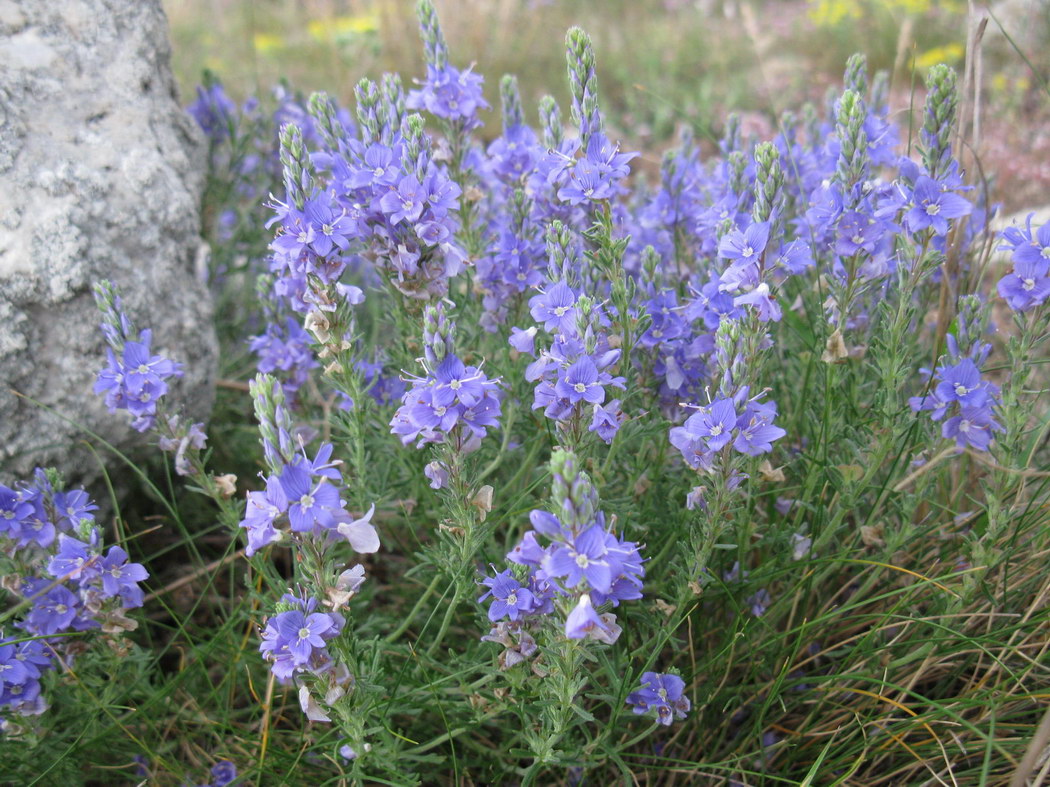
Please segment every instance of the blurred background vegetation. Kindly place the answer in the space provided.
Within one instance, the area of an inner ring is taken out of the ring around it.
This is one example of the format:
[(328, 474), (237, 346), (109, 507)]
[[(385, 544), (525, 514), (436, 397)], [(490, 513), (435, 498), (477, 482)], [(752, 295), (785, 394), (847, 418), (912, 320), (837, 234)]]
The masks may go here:
[[(1050, 137), (1045, 86), (1050, 64), (1045, 55), (1050, 38), (1050, 4), (1044, 0), (1001, 0), (987, 5), (959, 0), (435, 0), (456, 66), (472, 64), (486, 79), (486, 98), (496, 108), (499, 76), (516, 73), (527, 107), (549, 91), (567, 107), (563, 35), (575, 23), (587, 30), (596, 44), (603, 108), (617, 133), (654, 163), (682, 123), (692, 124), (699, 139), (717, 139), (728, 111), (740, 111), (746, 128), (764, 136), (784, 109), (797, 109), (804, 100), (822, 101), (828, 86), (840, 84), (845, 59), (856, 50), (867, 54), (870, 70), (887, 69), (893, 74), (893, 109), (906, 111), (928, 67), (941, 61), (960, 68), (965, 54), (968, 6), (992, 11), (984, 41), (984, 128), (987, 168), (1001, 173), (1000, 191), (1007, 211), (1047, 201), (1050, 194)], [(266, 95), (281, 79), (304, 94), (323, 89), (349, 105), (358, 79), (396, 70), (408, 82), (424, 73), (413, 0), (165, 0), (174, 46), (174, 66), (184, 102), (189, 102), (205, 68), (217, 73), (235, 99)], [(492, 112), (482, 136), (499, 134), (498, 113)]]

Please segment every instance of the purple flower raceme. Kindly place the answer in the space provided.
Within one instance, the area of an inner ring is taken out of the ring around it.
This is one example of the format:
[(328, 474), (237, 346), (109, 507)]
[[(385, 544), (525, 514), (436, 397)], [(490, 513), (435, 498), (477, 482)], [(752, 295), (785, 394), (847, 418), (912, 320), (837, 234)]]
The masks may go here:
[[(428, 443), (447, 443), (458, 451), (468, 450), (486, 436), (489, 429), (498, 426), (501, 409), (498, 380), (492, 380), (478, 367), (465, 365), (452, 351), (452, 336), (456, 326), (444, 317), (443, 306), (429, 307), (424, 317), (425, 325), (441, 325), (436, 331), (424, 328), (424, 339), (427, 349), (427, 358), (423, 360), (426, 376), (412, 379), (412, 387), (402, 396), (402, 404), (391, 421), (391, 433), (398, 435), (404, 445), (415, 441), (418, 448)], [(439, 479), (438, 468), (433, 468), (427, 477), (435, 484)]]
[(673, 427), (670, 431), (670, 441), (682, 454), (687, 463), (694, 468), (705, 468), (710, 466), (716, 454), (730, 444), (737, 452), (751, 456), (755, 456), (772, 451), (772, 443), (787, 434), (784, 430), (773, 423), (776, 413), (775, 403), (745, 400), (742, 412), (737, 413), (737, 399), (746, 398), (747, 390), (743, 389), (741, 396), (717, 399), (708, 406), (701, 407), (679, 427)]
[(308, 378), (311, 370), (319, 365), (311, 350), (311, 338), (296, 318), (289, 316), (281, 323), (274, 323), (268, 326), (265, 332), (250, 339), (248, 348), (257, 355), (257, 369), (259, 373), (276, 374), (281, 377), (286, 396), (291, 399)]
[(26, 611), (13, 625), (25, 633), (21, 636), (0, 636), (0, 712), (27, 715), (41, 714), (48, 707), (40, 687), (41, 674), (54, 667), (56, 658), (68, 663), (91, 639), (56, 636), (71, 632), (101, 631), (111, 636), (135, 629), (138, 623), (125, 614), (128, 609), (141, 606), (144, 598), (140, 583), (149, 577), (143, 565), (131, 562), (120, 546), (112, 546), (104, 553), (100, 531), (93, 519), (97, 507), (83, 490), (62, 490), (56, 473), (37, 469), (32, 481), (16, 484), (15, 489), (0, 485), (0, 548), (12, 560), (16, 573), (9, 575), (7, 587), (27, 603)]
[[(559, 449), (552, 458), (554, 477), (553, 498), (559, 514), (536, 509), (530, 513), (532, 527), (506, 557), (521, 570), (506, 570), (482, 581), (489, 589), (478, 601), (490, 599), (489, 619), (497, 624), (486, 640), (499, 642), (512, 651), (516, 646), (507, 639), (510, 633), (528, 632), (535, 621), (560, 609), (565, 616), (564, 636), (570, 639), (591, 639), (612, 644), (621, 633), (614, 614), (598, 611), (601, 606), (640, 598), (644, 568), (637, 544), (624, 540), (608, 530), (603, 512), (597, 510), (597, 494), (588, 477), (578, 470), (576, 457), (571, 453)], [(515, 664), (522, 659), (506, 657)], [(549, 543), (541, 546), (540, 537)]]
[(640, 688), (628, 695), (626, 702), (635, 714), (644, 714), (656, 710), (656, 722), (669, 727), (675, 719), (685, 719), (691, 707), (690, 699), (684, 695), (685, 683), (678, 675), (646, 672), (642, 675)]
[(282, 598), (283, 609), (269, 618), (263, 630), (260, 651), (266, 660), (271, 661), (271, 671), (284, 684), (297, 674), (307, 672), (319, 674), (333, 670), (334, 663), (327, 649), (327, 642), (339, 635), (346, 622), (340, 613), (318, 611), (316, 599), (306, 599), (286, 593)]
[[(244, 518), (239, 525), (247, 531), (248, 543), (246, 554), (251, 555), (268, 545), (288, 540), (316, 539), (323, 547), (330, 541), (346, 540), (358, 553), (374, 553), (379, 547), (379, 541), (371, 521), (375, 506), (358, 519), (347, 511), (342, 496), (341, 475), (330, 466), (319, 468), (302, 454), (292, 463), (285, 465), (282, 470), (267, 477), (265, 491), (249, 492)], [(327, 458), (331, 453), (331, 445), (323, 444), (318, 454)]]
[[(1002, 431), (1002, 427), (993, 415), (1000, 402), (1000, 392), (997, 386), (982, 378), (980, 369), (991, 351), (991, 344), (981, 341), (987, 316), (983, 302), (977, 296), (967, 296), (961, 299), (956, 333), (946, 335), (947, 352), (933, 372), (929, 391), (925, 395), (909, 398), (909, 405), (915, 413), (929, 411), (932, 421), (942, 421), (942, 438), (954, 440), (959, 449), (970, 448), (980, 451), (988, 451), (995, 432)], [(923, 370), (929, 376), (929, 370)]]
[(96, 394), (103, 394), (109, 411), (126, 410), (133, 416), (132, 427), (139, 431), (147, 431), (155, 426), (158, 400), (168, 391), (167, 380), (182, 375), (180, 365), (151, 352), (152, 333), (145, 329), (140, 335), (135, 332), (129, 320), (122, 310), (120, 297), (109, 282), (100, 282), (95, 289), (95, 297), (104, 320), (103, 327), (109, 346), (107, 353), (108, 364), (98, 375), (94, 388)]
[(1029, 215), (1025, 229), (1014, 227), (1005, 230), (1001, 235), (1003, 242), (999, 249), (1010, 251), (1013, 264), (1012, 270), (1000, 279), (997, 286), (998, 292), (1015, 311), (1025, 312), (1044, 304), (1050, 294), (1050, 220), (1033, 231), (1031, 224), (1033, 215)]

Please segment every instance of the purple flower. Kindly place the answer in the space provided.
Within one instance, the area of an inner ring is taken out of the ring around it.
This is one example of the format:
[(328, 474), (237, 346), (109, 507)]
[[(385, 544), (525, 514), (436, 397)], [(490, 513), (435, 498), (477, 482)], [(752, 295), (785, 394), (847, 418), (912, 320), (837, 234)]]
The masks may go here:
[[(81, 605), (79, 598), (63, 585), (58, 585), (36, 598), (24, 624), (26, 629), (35, 634), (49, 636), (72, 627)], [(28, 596), (34, 596), (50, 584), (42, 580), (38, 583), (30, 583)]]
[(288, 647), (289, 652), (297, 664), (305, 664), (310, 660), (315, 649), (325, 648), (325, 639), (321, 636), (331, 630), (333, 623), (328, 614), (322, 613), (305, 614), (297, 610), (292, 610), (278, 615), (276, 622), (279, 634)]
[(597, 404), (593, 405), (593, 415), (588, 430), (595, 433), (607, 444), (611, 444), (624, 420), (624, 416), (620, 409), (621, 402), (617, 399), (603, 405)]
[(531, 591), (521, 585), (514, 577), (512, 572), (508, 569), (491, 577), (487, 577), (481, 582), (490, 589), (478, 599), (479, 604), (489, 597), (493, 599), (488, 612), (490, 622), (496, 622), (507, 616), (511, 621), (518, 621), (522, 615), (532, 611), (535, 600)]
[(762, 282), (750, 292), (734, 297), (734, 306), (750, 305), (755, 307), (760, 322), (780, 321), (782, 314), (781, 308), (772, 295), (767, 284)]
[(685, 683), (678, 675), (644, 672), (639, 689), (629, 694), (626, 700), (635, 714), (643, 714), (655, 709), (657, 713), (656, 719), (661, 725), (669, 726), (676, 718), (684, 719), (691, 707), (690, 700), (684, 696)]
[(343, 508), (336, 509), (333, 513), (333, 520), (336, 530), (351, 546), (355, 551), (361, 554), (368, 554), (376, 552), (381, 547), (377, 532), (371, 521), (375, 511), (375, 507), (373, 503), (367, 513), (356, 519)]
[(610, 593), (613, 576), (606, 546), (606, 533), (603, 527), (597, 524), (590, 527), (575, 537), (572, 542), (555, 546), (544, 562), (543, 568), (550, 577), (564, 578), (566, 587), (576, 587), (584, 578), (593, 590)]
[(879, 221), (864, 213), (857, 211), (851, 211), (844, 214), (839, 221), (834, 249), (836, 254), (847, 257), (862, 253), (870, 255), (875, 253), (876, 247), (887, 230), (886, 222)]
[(304, 216), (312, 233), (311, 245), (315, 253), (322, 257), (326, 257), (331, 254), (334, 248), (344, 251), (348, 249), (351, 239), (358, 235), (357, 223), (348, 217), (344, 210), (336, 211), (332, 205), (335, 195), (326, 192), (317, 195), (306, 202), (303, 210)]
[(288, 514), (292, 530), (298, 532), (311, 531), (317, 524), (327, 528), (333, 521), (330, 509), (340, 508), (339, 491), (323, 478), (315, 487), (311, 483), (310, 474), (297, 465), (287, 465), (280, 475), (281, 486), (289, 502)]
[(0, 533), (6, 532), (12, 538), (18, 537), (21, 524), (33, 513), (33, 506), (29, 502), (22, 500), (18, 493), (8, 487), (0, 485)]
[(420, 218), (424, 208), (426, 195), (421, 185), (413, 175), (405, 175), (400, 180), (396, 189), (389, 190), (379, 199), (379, 206), (386, 215), (391, 224), (397, 224), (402, 221), (415, 222)]
[(750, 225), (742, 232), (735, 228), (729, 231), (720, 241), (718, 249), (718, 255), (723, 258), (733, 260), (753, 261), (757, 263), (762, 256), (769, 239), (770, 229), (770, 222), (755, 222)]
[(547, 332), (574, 333), (577, 311), (575, 307), (576, 297), (565, 281), (559, 281), (545, 292), (531, 298), (529, 302), (530, 310), (533, 319), (543, 324)]
[(932, 226), (935, 235), (945, 235), (948, 231), (948, 219), (954, 219), (969, 214), (972, 210), (972, 204), (962, 197), (944, 189), (944, 184), (922, 174), (916, 181), (912, 193), (912, 207), (905, 215), (904, 222), (910, 232), (915, 233)]
[(1002, 431), (1001, 425), (993, 418), (991, 408), (988, 404), (980, 407), (962, 407), (960, 414), (946, 420), (942, 427), (942, 437), (949, 439), (954, 439), (960, 448), (970, 447), (980, 451), (987, 451), (991, 441), (993, 431)]
[(212, 787), (226, 787), (232, 783), (238, 776), (238, 772), (237, 768), (233, 762), (226, 760), (222, 760), (215, 764), (211, 769)]
[(57, 492), (54, 497), (54, 505), (59, 518), (59, 524), (64, 527), (73, 528), (79, 526), (81, 520), (94, 521), (94, 511), (98, 511), (98, 506), (93, 503), (86, 492), (80, 488), (63, 492)]
[(583, 400), (593, 404), (600, 404), (604, 401), (605, 395), (604, 389), (600, 383), (598, 370), (590, 356), (583, 356), (565, 370), (559, 377), (554, 389), (558, 396), (569, 400), (573, 405)]
[(519, 352), (527, 354), (531, 356), (535, 354), (535, 337), (538, 331), (538, 327), (534, 326), (526, 330), (515, 327), (512, 327), (509, 342), (510, 345)]
[(221, 83), (214, 82), (206, 87), (198, 85), (197, 90), (197, 99), (187, 107), (187, 111), (195, 120), (208, 137), (214, 142), (219, 142), (229, 136), (235, 120), (236, 105), (227, 96)]
[(609, 625), (598, 615), (593, 606), (589, 595), (585, 592), (580, 598), (577, 604), (567, 617), (565, 625), (565, 636), (570, 639), (581, 639), (594, 636), (603, 632), (609, 633)]
[(103, 590), (104, 595), (109, 597), (120, 596), (126, 608), (141, 606), (143, 597), (142, 590), (138, 587), (138, 583), (148, 578), (149, 574), (140, 563), (128, 563), (128, 554), (118, 546), (113, 546), (100, 562), (99, 569), (102, 578)]
[(938, 399), (945, 403), (957, 401), (962, 407), (979, 408), (988, 400), (986, 386), (982, 384), (980, 372), (974, 362), (968, 358), (964, 358), (957, 364), (939, 369), (939, 377), (941, 381), (935, 388), (935, 393)]
[(738, 434), (733, 444), (736, 451), (753, 456), (772, 451), (772, 442), (786, 435), (786, 431), (772, 423), (776, 415), (776, 405), (772, 401), (764, 403), (750, 401), (737, 422)]
[(701, 409), (687, 420), (686, 427), (690, 434), (699, 437), (705, 438), (708, 448), (712, 451), (718, 451), (733, 439), (733, 431), (737, 423), (737, 416), (732, 399), (723, 399), (715, 400), (709, 407)]
[(253, 491), (248, 493), (245, 515), (239, 526), (248, 529), (248, 544), (245, 554), (250, 557), (265, 546), (277, 540), (280, 536), (274, 525), (277, 519), (288, 511), (288, 499), (279, 477), (272, 474), (267, 480), (265, 492)]
[(421, 89), (410, 91), (405, 104), (412, 109), (425, 109), (435, 116), (458, 122), (468, 131), (481, 125), (476, 113), (481, 109), (488, 109), (490, 105), (484, 100), (482, 89), (483, 77), (474, 73), (469, 69), (461, 71), (448, 64), (441, 67), (428, 63), (426, 79)]
[[(1050, 291), (1050, 277), (1047, 272), (1050, 267), (1050, 260), (1037, 258), (1033, 260), (1017, 260), (1015, 255), (1015, 261), (1013, 270), (1000, 279), (997, 286), (998, 292), (1007, 302), (1012, 309), (1023, 312), (1045, 303)], [(1050, 227), (1049, 221), (1042, 229)]]
[(47, 571), (51, 576), (64, 580), (80, 581), (85, 584), (98, 574), (99, 566), (92, 561), (95, 556), (90, 550), (89, 545), (65, 534), (59, 534), (59, 547), (55, 555), (48, 564)]

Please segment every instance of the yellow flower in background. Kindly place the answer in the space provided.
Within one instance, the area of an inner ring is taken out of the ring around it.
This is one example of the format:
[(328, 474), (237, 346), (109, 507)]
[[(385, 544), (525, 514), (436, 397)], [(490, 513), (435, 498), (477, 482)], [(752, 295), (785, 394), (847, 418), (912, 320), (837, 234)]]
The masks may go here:
[(277, 34), (260, 32), (253, 35), (253, 46), (257, 53), (264, 54), (271, 53), (282, 49), (286, 46), (283, 37)]
[(809, 0), (808, 16), (817, 26), (834, 26), (847, 19), (859, 19), (862, 15), (863, 10), (861, 2), (851, 2), (847, 0)]
[(378, 18), (374, 15), (344, 16), (310, 21), (307, 26), (307, 31), (314, 40), (323, 43), (334, 40), (344, 39), (352, 36), (375, 32), (379, 29)]
[(808, 16), (818, 26), (834, 26), (846, 20), (858, 20), (877, 11), (881, 10), (913, 16), (922, 16), (937, 8), (943, 9), (953, 13), (962, 10), (964, 6), (959, 0), (808, 0)]
[(921, 15), (926, 13), (932, 8), (933, 4), (930, 0), (883, 0), (883, 5), (887, 6), (891, 11), (898, 11), (912, 15)]
[(965, 53), (964, 46), (956, 41), (941, 46), (935, 47), (920, 54), (915, 60), (914, 67), (920, 70), (925, 70), (937, 64), (942, 63), (950, 65), (961, 61)]

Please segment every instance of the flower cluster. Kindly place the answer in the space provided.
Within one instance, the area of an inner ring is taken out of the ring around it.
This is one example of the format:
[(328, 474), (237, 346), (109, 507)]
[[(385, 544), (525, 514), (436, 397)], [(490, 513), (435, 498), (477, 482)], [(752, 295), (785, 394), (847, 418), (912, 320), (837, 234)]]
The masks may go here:
[(271, 473), (265, 479), (265, 490), (249, 492), (244, 518), (239, 525), (247, 531), (248, 545), (246, 553), (250, 556), (268, 545), (290, 538), (294, 540), (312, 539), (323, 547), (332, 541), (345, 540), (359, 553), (375, 552), (379, 547), (379, 540), (371, 520), (375, 505), (361, 517), (355, 517), (346, 508), (342, 495), (342, 476), (338, 468), (339, 462), (332, 459), (333, 446), (324, 442), (311, 460), (302, 444), (294, 450), (282, 389), (273, 376), (259, 375), (251, 385)]
[[(488, 589), (479, 599), (479, 603), (491, 598), (487, 617), (496, 625), (487, 638), (517, 652), (503, 659), (504, 666), (510, 666), (531, 655), (535, 643), (527, 631), (527, 624), (558, 609), (565, 615), (563, 634), (570, 639), (592, 639), (612, 644), (620, 634), (615, 615), (609, 612), (599, 614), (597, 608), (640, 598), (644, 568), (637, 544), (618, 537), (609, 529), (603, 512), (599, 510), (597, 492), (587, 475), (579, 470), (575, 454), (557, 450), (551, 460), (553, 477), (552, 496), (558, 513), (534, 509), (529, 516), (532, 527), (506, 557), (522, 571), (508, 569), (482, 581)], [(506, 644), (511, 635), (517, 636), (514, 645)], [(540, 542), (541, 537), (548, 542), (545, 547)]]
[(670, 441), (682, 454), (688, 465), (698, 469), (711, 468), (715, 455), (729, 446), (741, 454), (756, 456), (772, 451), (772, 442), (784, 436), (786, 431), (773, 423), (777, 412), (775, 402), (761, 402), (754, 398), (749, 399), (749, 387), (743, 386), (733, 398), (717, 398), (708, 405), (698, 407), (681, 427), (673, 427), (670, 431)]
[(1003, 231), (1001, 249), (1011, 252), (1012, 270), (1000, 279), (997, 286), (998, 292), (1016, 312), (1025, 312), (1042, 305), (1050, 294), (1050, 220), (1033, 231), (1032, 224), (1032, 214), (1029, 214), (1024, 228), (1012, 227)]
[(684, 719), (691, 707), (690, 699), (684, 696), (685, 683), (682, 678), (676, 675), (651, 672), (645, 672), (642, 676), (639, 689), (629, 694), (626, 701), (634, 714), (645, 714), (652, 710), (656, 710), (656, 722), (669, 727), (675, 719)]
[(263, 630), (260, 651), (266, 660), (272, 662), (271, 671), (282, 682), (288, 682), (296, 673), (309, 672), (318, 674), (328, 672), (334, 664), (326, 648), (327, 642), (339, 635), (345, 624), (343, 616), (336, 612), (317, 611), (317, 599), (305, 599), (286, 593), (281, 600), (285, 608), (269, 618)]
[(95, 393), (105, 395), (105, 402), (110, 412), (126, 410), (133, 416), (132, 427), (141, 432), (151, 429), (156, 424), (157, 402), (168, 391), (167, 380), (182, 375), (180, 365), (151, 352), (151, 331), (147, 329), (138, 334), (126, 314), (122, 311), (121, 300), (110, 282), (102, 282), (95, 286), (96, 301), (103, 316), (102, 328), (109, 346), (107, 350), (108, 365), (100, 371), (94, 387)]
[(0, 636), (0, 707), (22, 715), (35, 715), (47, 710), (40, 683), (43, 673), (55, 667), (57, 658), (68, 664), (72, 657), (74, 640), (56, 635), (97, 629), (110, 636), (135, 629), (138, 622), (127, 617), (126, 610), (142, 606), (144, 595), (138, 584), (149, 577), (142, 565), (130, 562), (127, 552), (116, 544), (105, 551), (94, 517), (97, 507), (82, 489), (62, 490), (56, 474), (37, 469), (32, 482), (24, 482), (12, 488), (0, 484), (0, 547), (10, 560), (14, 569), (4, 578), (4, 588), (29, 605), (15, 627), (25, 632), (25, 636)]
[(465, 365), (455, 353), (453, 340), (455, 324), (446, 317), (443, 305), (428, 306), (424, 318), (424, 334), (425, 356), (422, 361), (427, 376), (412, 379), (412, 387), (402, 396), (402, 403), (391, 421), (391, 433), (398, 435), (404, 445), (416, 441), (417, 448), (429, 443), (447, 442), (458, 451), (471, 450), (487, 433), (488, 429), (497, 426), (501, 411), (498, 380), (492, 380), (478, 367)]
[(311, 369), (315, 368), (319, 365), (310, 350), (311, 338), (296, 318), (289, 316), (280, 323), (271, 323), (263, 333), (250, 338), (249, 349), (257, 355), (257, 371), (266, 374), (280, 374), (286, 397), (292, 398), (307, 380)]
[[(992, 349), (991, 344), (981, 340), (987, 322), (982, 303), (976, 296), (966, 296), (961, 302), (957, 334), (948, 333), (946, 337), (947, 351), (932, 374), (931, 391), (908, 400), (914, 412), (928, 411), (934, 422), (942, 421), (942, 436), (947, 439), (953, 439), (958, 447), (987, 451), (994, 433), (1003, 429), (993, 414), (999, 402), (999, 387), (981, 377), (981, 369)], [(929, 370), (923, 370), (929, 378)]]

